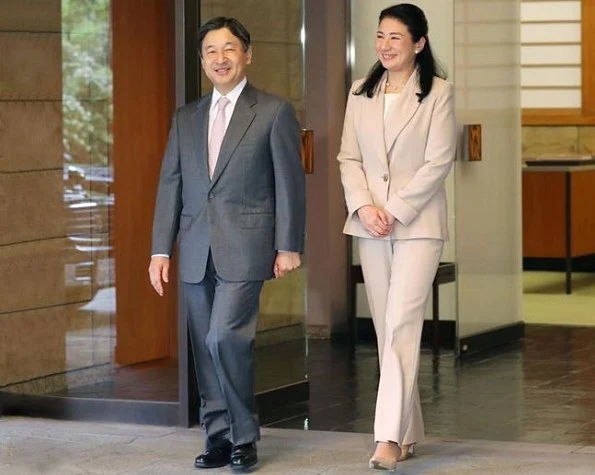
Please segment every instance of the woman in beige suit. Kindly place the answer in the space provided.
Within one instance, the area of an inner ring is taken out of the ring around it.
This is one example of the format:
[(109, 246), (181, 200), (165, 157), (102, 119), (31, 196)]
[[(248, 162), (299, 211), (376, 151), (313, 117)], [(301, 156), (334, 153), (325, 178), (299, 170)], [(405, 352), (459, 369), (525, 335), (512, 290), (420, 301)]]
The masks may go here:
[(374, 426), (376, 449), (369, 463), (371, 468), (393, 470), (398, 461), (408, 458), (414, 444), (424, 439), (424, 429), (417, 383), (421, 334), (426, 304), (445, 241), (448, 237), (446, 196), (444, 181), (455, 157), (456, 131), (452, 85), (441, 79), (429, 44), (427, 20), (422, 10), (412, 4), (398, 4), (381, 11), (376, 36), (377, 61), (366, 78), (355, 82), (349, 94), (340, 152), (338, 156), (348, 213), (344, 233), (358, 237), (359, 250), (368, 299), (376, 331), (380, 366), (380, 374)]

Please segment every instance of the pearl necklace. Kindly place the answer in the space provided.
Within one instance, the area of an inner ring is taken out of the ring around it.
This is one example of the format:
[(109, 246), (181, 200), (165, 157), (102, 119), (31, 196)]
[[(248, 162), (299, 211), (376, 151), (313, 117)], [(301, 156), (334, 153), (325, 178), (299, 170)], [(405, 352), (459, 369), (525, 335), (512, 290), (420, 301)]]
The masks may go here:
[(403, 83), (399, 85), (393, 85), (392, 87), (388, 81), (386, 83), (385, 90), (388, 92), (399, 92), (404, 88), (406, 83)]

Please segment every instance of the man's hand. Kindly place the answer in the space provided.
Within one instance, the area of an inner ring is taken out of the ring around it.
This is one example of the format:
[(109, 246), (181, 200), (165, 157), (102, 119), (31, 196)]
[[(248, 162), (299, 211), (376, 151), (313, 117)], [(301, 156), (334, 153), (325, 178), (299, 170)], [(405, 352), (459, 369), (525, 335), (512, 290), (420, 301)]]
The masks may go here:
[(358, 216), (365, 230), (373, 237), (384, 237), (389, 235), (395, 222), (395, 218), (384, 210), (371, 205), (365, 205), (357, 210)]
[(161, 256), (155, 256), (151, 258), (149, 269), (149, 275), (151, 284), (157, 293), (162, 297), (164, 292), (163, 283), (168, 283), (168, 277), (170, 261), (169, 258)]
[(300, 254), (296, 252), (282, 251), (278, 251), (275, 259), (274, 268), (274, 274), (276, 278), (280, 278), (285, 276), (288, 273), (300, 267), (301, 263)]

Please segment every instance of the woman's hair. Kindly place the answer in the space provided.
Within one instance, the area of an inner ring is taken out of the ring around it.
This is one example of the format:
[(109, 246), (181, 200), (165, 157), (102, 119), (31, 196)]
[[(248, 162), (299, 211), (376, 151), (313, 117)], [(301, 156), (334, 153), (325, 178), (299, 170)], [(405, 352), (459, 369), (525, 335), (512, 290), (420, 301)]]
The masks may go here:
[(227, 28), (233, 35), (239, 39), (245, 52), (251, 47), (251, 40), (249, 32), (239, 21), (234, 18), (221, 16), (212, 19), (206, 23), (200, 28), (198, 36), (198, 51), (201, 56), (202, 54), (202, 46), (205, 36), (211, 31)]
[[(411, 36), (414, 43), (418, 42), (422, 37), (426, 39), (424, 48), (415, 56), (415, 62), (418, 69), (419, 81), (421, 92), (417, 93), (419, 103), (428, 95), (432, 87), (434, 75), (445, 79), (446, 75), (442, 67), (437, 63), (432, 52), (428, 35), (428, 23), (424, 13), (420, 8), (414, 5), (406, 3), (401, 3), (382, 10), (379, 16), (379, 23), (385, 18), (390, 18), (398, 20), (406, 26)], [(365, 80), (361, 85), (353, 94), (360, 95), (364, 94), (368, 97), (372, 98), (379, 85), (380, 80), (386, 70), (382, 65), (380, 61), (377, 61), (370, 70)]]

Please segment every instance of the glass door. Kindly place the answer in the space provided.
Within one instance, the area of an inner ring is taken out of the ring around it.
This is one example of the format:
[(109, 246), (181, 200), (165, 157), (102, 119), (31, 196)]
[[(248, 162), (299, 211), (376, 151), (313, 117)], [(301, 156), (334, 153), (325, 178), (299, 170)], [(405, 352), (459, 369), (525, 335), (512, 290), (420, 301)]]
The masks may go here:
[[(174, 2), (160, 0), (149, 10), (142, 0), (115, 2), (108, 0), (49, 0), (42, 2), (0, 2), (0, 48), (3, 58), (0, 74), (0, 121), (8, 126), (0, 130), (2, 149), (0, 164), (0, 277), (11, 286), (0, 298), (0, 402), (3, 412), (27, 412), (27, 406), (49, 409), (47, 415), (61, 416), (68, 412), (65, 404), (43, 403), (51, 400), (103, 402), (95, 406), (109, 418), (125, 420), (128, 416), (109, 403), (158, 402), (158, 411), (146, 421), (176, 423), (178, 399), (177, 350), (177, 324), (174, 288), (169, 300), (159, 302), (150, 293), (146, 272), (149, 257), (150, 223), (158, 172), (174, 105)], [(80, 417), (92, 416), (84, 410)]]
[[(199, 3), (201, 24), (216, 16), (227, 16), (237, 18), (250, 32), (254, 58), (248, 69), (248, 80), (256, 87), (289, 100), (295, 108), (299, 119), (303, 124), (304, 112), (304, 96), (303, 83), (304, 69), (302, 36), (304, 11), (302, 0), (281, 1), (275, 0), (261, 0), (254, 2), (222, 1), (203, 0)], [(303, 385), (306, 380), (306, 304), (307, 270), (305, 265), (280, 280), (272, 280), (265, 283), (261, 296), (261, 303), (256, 342), (256, 390), (260, 395), (283, 388)], [(200, 81), (200, 95), (210, 92), (211, 85), (203, 72)]]

